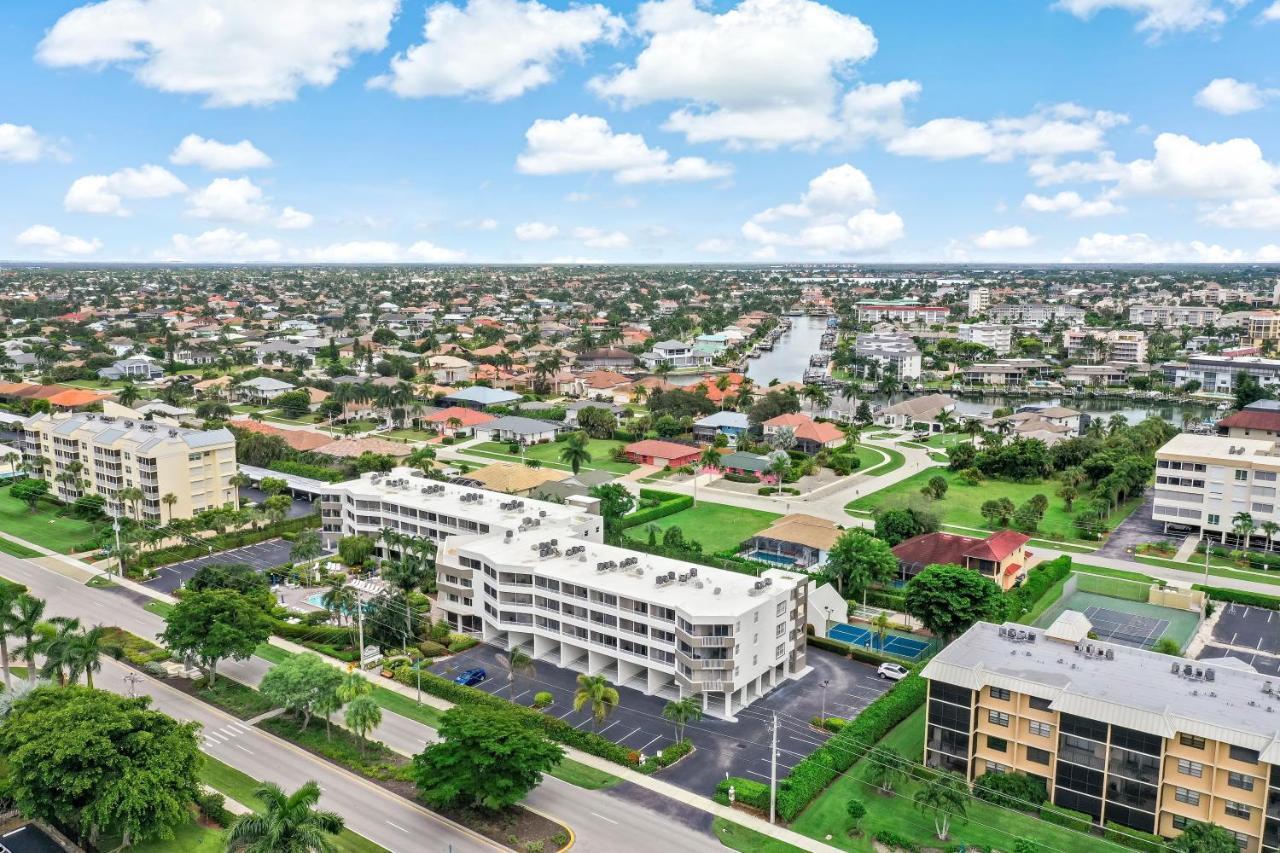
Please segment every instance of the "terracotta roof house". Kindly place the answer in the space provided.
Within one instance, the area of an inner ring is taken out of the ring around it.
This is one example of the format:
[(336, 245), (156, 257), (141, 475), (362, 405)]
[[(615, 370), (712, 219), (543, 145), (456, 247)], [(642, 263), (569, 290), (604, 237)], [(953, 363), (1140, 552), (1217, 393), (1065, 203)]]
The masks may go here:
[(497, 462), (474, 470), (457, 479), (479, 487), (516, 495), (528, 495), (546, 484), (570, 479), (570, 472), (546, 468), (533, 468), (519, 463), (507, 462)]
[(237, 419), (230, 421), (230, 425), (243, 430), (261, 434), (278, 436), (292, 449), (300, 451), (310, 451), (333, 442), (333, 438), (328, 435), (309, 430), (296, 430), (284, 429), (249, 419)]
[(408, 455), (413, 449), (408, 445), (377, 438), (348, 438), (330, 442), (317, 448), (315, 452), (340, 458), (356, 458), (367, 452), (388, 455), (399, 458)]
[(992, 534), (985, 539), (940, 532), (925, 534), (903, 541), (892, 549), (899, 562), (901, 580), (908, 580), (931, 564), (952, 564), (972, 569), (992, 580), (1004, 591), (1019, 585), (1025, 577), (1032, 553), (1024, 548), (1031, 537), (1015, 531), (1003, 530)]
[(771, 439), (784, 429), (791, 429), (795, 438), (795, 448), (810, 454), (816, 453), (824, 448), (833, 448), (842, 445), (846, 438), (845, 433), (833, 424), (826, 422), (817, 422), (807, 415), (796, 413), (782, 414), (764, 422), (762, 428), (765, 437)]
[(646, 439), (626, 445), (623, 451), (632, 462), (660, 467), (678, 467), (696, 463), (702, 452), (698, 447), (673, 442), (653, 439)]
[(1259, 400), (1218, 421), (1217, 425), (1218, 435), (1240, 438), (1250, 437), (1280, 439), (1280, 401), (1270, 400)]
[(69, 410), (85, 408), (101, 402), (109, 396), (92, 391), (72, 388), (66, 390), (47, 398), (53, 408)]
[[(459, 406), (452, 406), (422, 417), (420, 422), (432, 424), (448, 435), (473, 435), (475, 428), (496, 420), (495, 416), (479, 411)], [(452, 426), (451, 421), (455, 422)]]

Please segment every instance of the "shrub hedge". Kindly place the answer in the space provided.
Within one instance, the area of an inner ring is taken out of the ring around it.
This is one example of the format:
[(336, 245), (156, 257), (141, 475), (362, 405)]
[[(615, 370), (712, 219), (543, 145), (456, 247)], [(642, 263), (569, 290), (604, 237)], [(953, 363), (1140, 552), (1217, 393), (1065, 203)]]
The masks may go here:
[(851, 722), (810, 755), (794, 766), (788, 776), (778, 783), (777, 812), (782, 821), (793, 821), (807, 805), (837, 778), (863, 756), (865, 752), (924, 703), (927, 693), (927, 683), (919, 674), (917, 668), (867, 707)]
[(1046, 802), (1040, 809), (1039, 815), (1042, 820), (1077, 831), (1087, 833), (1094, 827), (1091, 815), (1057, 806)]
[[(868, 606), (904, 612), (905, 608), (905, 594), (899, 591), (884, 589), (869, 589), (866, 593), (866, 602)], [(860, 602), (851, 602), (855, 604), (860, 604)]]
[(225, 806), (226, 799), (222, 794), (215, 791), (206, 791), (196, 795), (195, 802), (202, 815), (207, 819), (225, 828), (230, 827), (235, 817)]
[(974, 792), (977, 797), (998, 806), (1019, 811), (1034, 811), (1047, 801), (1048, 795), (1044, 780), (1021, 773), (996, 773), (986, 772), (975, 781)]
[(1192, 588), (1204, 591), (1211, 600), (1280, 610), (1280, 597), (1242, 590), (1194, 584)]
[(1015, 621), (1033, 608), (1040, 599), (1054, 584), (1063, 579), (1071, 572), (1072, 558), (1068, 555), (1063, 555), (1053, 560), (1043, 563), (1030, 571), (1021, 585), (1007, 591), (1004, 595), (1005, 620)]
[(269, 470), (324, 482), (337, 482), (348, 478), (346, 474), (338, 469), (320, 465), (290, 460), (278, 460), (268, 465)]
[(1168, 850), (1168, 842), (1159, 836), (1127, 827), (1111, 821), (1107, 821), (1104, 826), (1103, 834), (1106, 839), (1115, 843), (1146, 853), (1163, 853)]
[(769, 804), (769, 787), (765, 784), (738, 777), (733, 777), (722, 780), (718, 783), (712, 798), (721, 805), (729, 805), (728, 789), (734, 787), (735, 802), (754, 808), (763, 812), (767, 812)]
[(691, 496), (650, 489), (641, 489), (639, 493), (640, 498), (660, 501), (657, 505), (638, 510), (623, 517), (621, 521), (621, 527), (625, 529), (650, 522), (680, 512), (693, 506), (693, 500)]

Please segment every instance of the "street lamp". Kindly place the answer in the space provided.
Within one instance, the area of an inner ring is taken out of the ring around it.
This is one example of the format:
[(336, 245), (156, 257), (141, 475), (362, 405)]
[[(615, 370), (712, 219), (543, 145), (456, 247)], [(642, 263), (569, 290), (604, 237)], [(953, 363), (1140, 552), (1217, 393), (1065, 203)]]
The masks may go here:
[(821, 682), (822, 692), (822, 707), (821, 720), (823, 728), (826, 729), (826, 716), (825, 712), (826, 696), (827, 689), (829, 685), (829, 680), (824, 680)]

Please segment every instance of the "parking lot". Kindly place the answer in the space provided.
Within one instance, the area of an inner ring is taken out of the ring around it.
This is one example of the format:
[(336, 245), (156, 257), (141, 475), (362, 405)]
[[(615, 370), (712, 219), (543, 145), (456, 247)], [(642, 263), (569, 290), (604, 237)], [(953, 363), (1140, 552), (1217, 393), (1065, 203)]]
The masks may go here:
[[(874, 667), (810, 648), (807, 660), (814, 670), (799, 681), (787, 681), (763, 699), (738, 712), (738, 721), (732, 723), (707, 716), (686, 728), (686, 737), (694, 743), (696, 755), (658, 773), (661, 778), (688, 790), (707, 795), (726, 774), (761, 781), (768, 780), (770, 729), (775, 712), (778, 720), (779, 777), (824, 742), (828, 735), (809, 727), (808, 720), (822, 713), (824, 691), (827, 715), (852, 718), (892, 684), (878, 678)], [(511, 698), (505, 671), (494, 657), (502, 651), (491, 646), (480, 646), (432, 666), (432, 672), (450, 677), (468, 668), (484, 667), (489, 677), (479, 688), (530, 706), (537, 691), (551, 692), (555, 701), (545, 712), (587, 731), (593, 726), (589, 710), (572, 711), (577, 672), (537, 661), (534, 674), (517, 676)], [(660, 716), (668, 699), (621, 686), (619, 705), (600, 726), (600, 735), (628, 748), (649, 755), (675, 742), (674, 726)]]
[(1213, 642), (1206, 645), (1199, 655), (1199, 659), (1205, 661), (1229, 656), (1250, 664), (1257, 672), (1270, 675), (1280, 675), (1280, 612), (1268, 609), (1235, 604), (1226, 604), (1218, 615), (1212, 632)]
[(290, 561), (292, 542), (276, 538), (252, 545), (215, 553), (157, 569), (157, 577), (145, 583), (154, 589), (169, 593), (178, 588), (193, 576), (201, 566), (213, 564), (245, 564), (258, 571), (264, 571), (284, 565)]

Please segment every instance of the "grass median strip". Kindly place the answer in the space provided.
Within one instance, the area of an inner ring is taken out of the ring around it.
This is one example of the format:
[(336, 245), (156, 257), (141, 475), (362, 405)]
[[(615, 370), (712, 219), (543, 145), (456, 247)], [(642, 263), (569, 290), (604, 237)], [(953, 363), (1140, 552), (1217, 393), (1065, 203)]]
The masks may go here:
[(745, 853), (800, 853), (800, 849), (788, 843), (763, 834), (721, 817), (716, 817), (713, 822), (714, 833), (723, 846)]
[(33, 558), (42, 556), (40, 552), (0, 535), (0, 552), (6, 553), (19, 558)]

